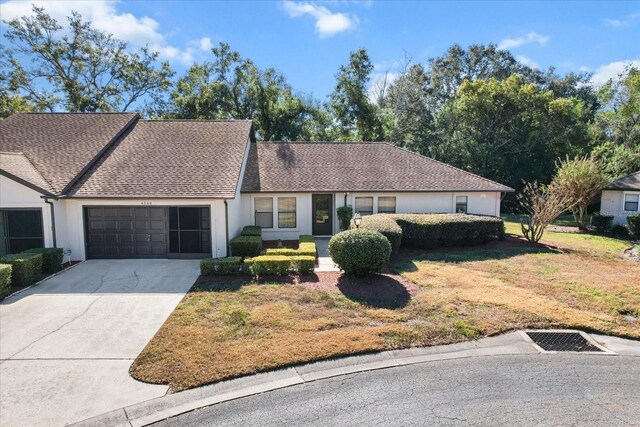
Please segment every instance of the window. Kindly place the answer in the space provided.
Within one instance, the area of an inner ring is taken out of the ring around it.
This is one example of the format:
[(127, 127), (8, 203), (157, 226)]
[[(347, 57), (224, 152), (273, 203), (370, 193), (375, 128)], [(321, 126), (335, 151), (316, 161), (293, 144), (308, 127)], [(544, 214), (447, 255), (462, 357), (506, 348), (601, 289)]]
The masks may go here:
[(396, 197), (379, 197), (378, 200), (378, 213), (395, 213), (396, 211)]
[(627, 211), (636, 212), (639, 210), (640, 194), (626, 194), (625, 197), (624, 210)]
[(456, 203), (455, 212), (458, 213), (467, 213), (468, 201), (468, 197), (466, 196), (456, 196)]
[(278, 197), (278, 228), (296, 228), (296, 197)]
[(255, 225), (264, 228), (273, 228), (273, 199), (269, 197), (270, 198), (254, 198), (255, 210)]
[(355, 197), (355, 211), (362, 216), (369, 215), (373, 215), (373, 197)]
[(0, 210), (0, 255), (18, 253), (28, 249), (44, 247), (44, 241), (42, 219), (42, 211), (39, 209), (28, 209), (23, 210), (13, 209)]

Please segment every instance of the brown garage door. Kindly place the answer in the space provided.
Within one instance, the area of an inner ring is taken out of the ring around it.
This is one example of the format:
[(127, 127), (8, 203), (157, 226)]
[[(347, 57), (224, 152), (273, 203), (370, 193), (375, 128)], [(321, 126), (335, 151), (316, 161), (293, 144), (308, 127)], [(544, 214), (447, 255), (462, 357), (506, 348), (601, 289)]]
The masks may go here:
[(166, 258), (168, 247), (168, 228), (167, 207), (151, 207), (97, 206), (85, 208), (86, 233), (88, 254), (88, 258)]

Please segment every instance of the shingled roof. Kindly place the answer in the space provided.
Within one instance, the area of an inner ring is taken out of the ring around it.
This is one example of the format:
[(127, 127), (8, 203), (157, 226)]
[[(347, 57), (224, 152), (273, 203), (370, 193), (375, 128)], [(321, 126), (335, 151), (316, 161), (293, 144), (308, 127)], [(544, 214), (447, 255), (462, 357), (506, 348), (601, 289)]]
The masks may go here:
[(640, 171), (630, 174), (619, 179), (610, 184), (606, 189), (611, 190), (632, 190), (630, 191), (640, 190)]
[(124, 129), (140, 116), (135, 113), (16, 113), (0, 122), (0, 152), (21, 153), (28, 158), (38, 172), (49, 184), (53, 193), (60, 194), (81, 175), (84, 171)]
[(53, 190), (49, 184), (35, 167), (23, 153), (0, 153), (0, 173), (24, 184), (43, 194), (53, 194)]
[(138, 120), (91, 168), (68, 193), (69, 197), (112, 197), (233, 198), (238, 184), (247, 142), (251, 134), (252, 122), (247, 120), (236, 121), (161, 120), (157, 121)]
[(341, 191), (489, 191), (512, 192), (511, 188), (451, 166), (386, 143), (296, 142), (260, 142), (252, 144), (242, 187), (242, 192)]

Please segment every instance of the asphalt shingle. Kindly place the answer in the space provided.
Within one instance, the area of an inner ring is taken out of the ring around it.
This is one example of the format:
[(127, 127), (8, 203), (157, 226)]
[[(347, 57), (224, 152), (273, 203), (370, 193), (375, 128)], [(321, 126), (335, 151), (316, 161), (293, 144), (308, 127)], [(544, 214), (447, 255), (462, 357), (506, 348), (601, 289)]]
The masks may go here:
[(640, 190), (640, 171), (630, 174), (619, 179), (610, 184), (606, 189), (617, 190)]
[(242, 187), (243, 192), (374, 191), (494, 191), (511, 192), (511, 188), (451, 166), (386, 143), (298, 142), (260, 142), (252, 144)]

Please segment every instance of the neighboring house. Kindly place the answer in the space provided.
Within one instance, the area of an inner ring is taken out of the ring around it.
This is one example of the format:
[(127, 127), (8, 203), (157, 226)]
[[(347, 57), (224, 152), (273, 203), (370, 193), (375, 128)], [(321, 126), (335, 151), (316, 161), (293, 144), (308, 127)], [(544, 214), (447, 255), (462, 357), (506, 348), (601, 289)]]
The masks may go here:
[(296, 239), (300, 234), (331, 235), (338, 232), (337, 207), (350, 203), (359, 214), (462, 212), (499, 216), (501, 196), (513, 189), (386, 143), (365, 143), (255, 142), (251, 121), (143, 120), (138, 114), (124, 113), (17, 113), (0, 122), (0, 253), (17, 252), (31, 247), (56, 246), (71, 250), (71, 259), (102, 258), (158, 258), (226, 256), (229, 239), (236, 236), (244, 225), (262, 225), (265, 239)]
[(626, 224), (626, 218), (631, 215), (636, 215), (640, 214), (640, 171), (639, 171), (623, 177), (615, 181), (605, 188), (602, 193), (600, 212), (603, 215), (614, 216), (614, 224)]

